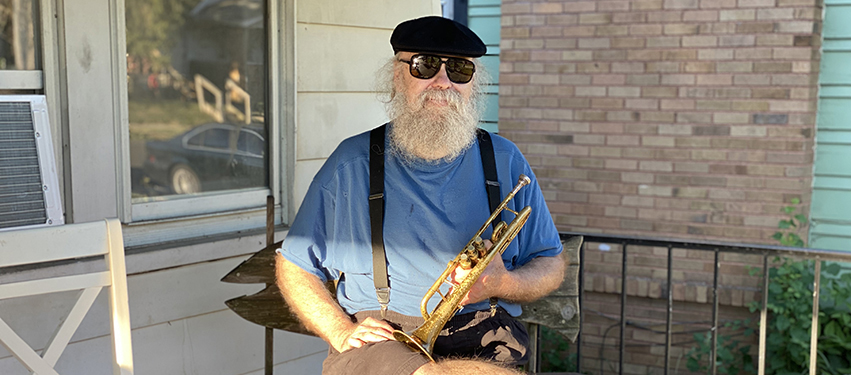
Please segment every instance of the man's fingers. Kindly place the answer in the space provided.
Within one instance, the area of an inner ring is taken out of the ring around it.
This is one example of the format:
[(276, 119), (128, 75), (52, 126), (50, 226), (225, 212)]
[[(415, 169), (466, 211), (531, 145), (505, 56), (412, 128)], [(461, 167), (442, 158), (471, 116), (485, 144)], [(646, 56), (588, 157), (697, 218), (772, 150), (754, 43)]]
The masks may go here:
[(390, 332), (386, 328), (390, 326), (384, 327), (371, 327), (367, 325), (359, 325), (348, 337), (342, 351), (344, 351), (355, 348), (359, 348), (368, 343), (372, 343), (386, 341), (392, 339), (392, 329)]
[(376, 335), (378, 335), (387, 339), (392, 339), (393, 335), (394, 328), (384, 321), (371, 318), (366, 318), (360, 325), (358, 329), (362, 329), (370, 332)]

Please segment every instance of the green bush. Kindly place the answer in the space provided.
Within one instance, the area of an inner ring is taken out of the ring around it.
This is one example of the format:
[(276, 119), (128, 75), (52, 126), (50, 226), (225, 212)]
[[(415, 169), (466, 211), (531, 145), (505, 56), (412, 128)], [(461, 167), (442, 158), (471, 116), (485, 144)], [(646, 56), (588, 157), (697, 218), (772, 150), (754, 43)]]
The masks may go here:
[[(749, 337), (755, 332), (750, 326), (750, 319), (730, 321), (722, 325), (729, 334), (718, 334), (716, 357), (716, 373), (732, 375), (742, 373), (755, 374), (753, 357), (750, 355), (751, 345), (744, 345), (737, 337)], [(693, 335), (697, 346), (692, 348), (687, 354), (687, 367), (690, 371), (711, 374), (711, 368), (708, 360), (711, 354), (712, 332), (700, 332)]]
[(540, 334), (541, 334), (540, 346), (541, 360), (541, 372), (569, 372), (576, 371), (576, 353), (570, 353), (570, 343), (567, 338), (556, 330), (552, 330), (544, 326), (541, 326)]
[[(769, 320), (767, 332), (767, 354), (766, 373), (782, 375), (805, 373), (809, 366), (810, 342), (810, 328), (812, 324), (812, 297), (814, 277), (814, 262), (810, 260), (804, 261), (795, 261), (785, 258), (780, 266), (769, 270), (770, 279), (768, 304)], [(844, 273), (838, 264), (833, 263), (824, 268), (821, 277), (819, 309), (817, 363), (819, 374), (841, 375), (851, 373), (851, 360), (848, 353), (851, 353), (851, 273)], [(759, 303), (753, 302), (750, 306), (751, 311), (759, 311)]]
[[(812, 298), (815, 273), (814, 261), (797, 261), (786, 258), (778, 266), (769, 270), (767, 349), (766, 373), (780, 375), (805, 374), (809, 368), (810, 340), (810, 328), (812, 324)], [(843, 272), (840, 265), (833, 263), (823, 269), (820, 288), (817, 361), (818, 373), (832, 375), (851, 374), (851, 281), (851, 273)], [(719, 335), (717, 357), (718, 373), (753, 373), (753, 367), (748, 365), (750, 347), (742, 345), (728, 335)], [(771, 236), (783, 246), (802, 247), (806, 245), (799, 233), (809, 224), (805, 214), (795, 212), (800, 210), (800, 199), (794, 197), (787, 206), (780, 209), (788, 217), (778, 222), (778, 231)], [(688, 368), (692, 371), (704, 371), (709, 368), (701, 362), (704, 355), (708, 357), (711, 345), (711, 334), (698, 333), (694, 336), (697, 346), (689, 351)], [(759, 311), (761, 303), (754, 301), (749, 304), (751, 312)], [(751, 268), (751, 275), (762, 273), (760, 268)], [(732, 323), (734, 327), (743, 322), (737, 321)], [(781, 258), (777, 257), (773, 261), (778, 264)]]

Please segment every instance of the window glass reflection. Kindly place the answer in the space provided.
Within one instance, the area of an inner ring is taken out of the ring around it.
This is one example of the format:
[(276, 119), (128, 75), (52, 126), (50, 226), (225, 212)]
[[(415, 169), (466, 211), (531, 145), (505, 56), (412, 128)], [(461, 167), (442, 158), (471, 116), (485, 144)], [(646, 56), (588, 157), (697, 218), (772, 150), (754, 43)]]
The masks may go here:
[(0, 0), (0, 70), (41, 70), (40, 57), (38, 11), (37, 6), (38, 0)]
[[(268, 185), (267, 130), (265, 125), (266, 81), (266, 32), (264, 24), (265, 5), (263, 0), (126, 0), (127, 76), (133, 202), (142, 202), (226, 190), (264, 187)], [(243, 140), (244, 134), (253, 134), (254, 140)]]

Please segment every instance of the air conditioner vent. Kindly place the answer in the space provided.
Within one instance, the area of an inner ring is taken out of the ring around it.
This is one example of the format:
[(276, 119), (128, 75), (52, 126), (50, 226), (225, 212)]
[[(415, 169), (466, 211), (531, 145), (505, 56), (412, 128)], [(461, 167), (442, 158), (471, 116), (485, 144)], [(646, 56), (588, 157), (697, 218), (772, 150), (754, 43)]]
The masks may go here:
[(58, 186), (44, 98), (40, 96), (0, 96), (0, 230), (9, 228), (38, 225), (50, 225), (63, 223), (58, 195)]

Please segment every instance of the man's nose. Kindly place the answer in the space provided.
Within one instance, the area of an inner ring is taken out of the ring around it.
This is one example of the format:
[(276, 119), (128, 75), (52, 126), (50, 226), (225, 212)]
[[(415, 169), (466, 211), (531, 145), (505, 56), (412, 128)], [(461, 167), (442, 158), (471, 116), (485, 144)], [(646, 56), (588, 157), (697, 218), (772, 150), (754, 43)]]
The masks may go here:
[(451, 87), (451, 82), (448, 77), (448, 73), (446, 71), (446, 63), (443, 64), (442, 63), (438, 72), (432, 79), (433, 80), (430, 86), (443, 89), (447, 89)]

